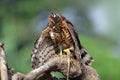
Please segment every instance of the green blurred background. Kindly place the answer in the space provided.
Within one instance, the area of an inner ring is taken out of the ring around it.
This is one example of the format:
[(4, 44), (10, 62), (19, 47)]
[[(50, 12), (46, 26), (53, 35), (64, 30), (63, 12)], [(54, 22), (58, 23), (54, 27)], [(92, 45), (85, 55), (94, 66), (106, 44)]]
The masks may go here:
[(0, 0), (0, 42), (1, 42), (5, 44), (5, 49), (7, 58), (7, 62), (9, 66), (15, 68), (15, 72), (19, 71), (20, 72), (27, 73), (31, 70), (30, 57), (33, 45), (35, 41), (39, 35), (40, 31), (44, 29), (48, 22), (47, 19), (49, 15), (52, 12), (58, 13), (64, 16), (72, 22), (75, 28), (79, 35), (81, 42), (91, 55), (94, 57), (95, 61), (92, 65), (97, 71), (99, 73), (101, 80), (120, 80), (120, 35), (119, 37), (120, 31), (120, 0), (69, 0)]

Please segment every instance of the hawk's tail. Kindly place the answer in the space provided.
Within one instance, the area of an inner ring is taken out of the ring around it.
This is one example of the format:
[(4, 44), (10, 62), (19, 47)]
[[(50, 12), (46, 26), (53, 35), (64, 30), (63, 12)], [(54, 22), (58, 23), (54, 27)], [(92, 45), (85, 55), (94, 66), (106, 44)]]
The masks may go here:
[(86, 49), (83, 47), (82, 47), (80, 51), (81, 51), (81, 60), (83, 64), (87, 65), (91, 65), (91, 64), (94, 60), (92, 56), (90, 56)]

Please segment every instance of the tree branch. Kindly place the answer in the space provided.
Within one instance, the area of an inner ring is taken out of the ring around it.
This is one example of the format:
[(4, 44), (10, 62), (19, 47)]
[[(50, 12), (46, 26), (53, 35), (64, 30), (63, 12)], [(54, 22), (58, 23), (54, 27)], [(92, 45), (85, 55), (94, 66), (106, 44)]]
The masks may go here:
[[(20, 73), (18, 73), (13, 76), (13, 79), (13, 80), (17, 80), (15, 79), (14, 78), (15, 77), (17, 76), (19, 79), (19, 77), (23, 77), (24, 79), (25, 80), (38, 80), (36, 79), (41, 78), (46, 76), (46, 74), (48, 74), (52, 71), (58, 71), (62, 72), (66, 77), (67, 71), (67, 56), (60, 56), (62, 57), (57, 57), (53, 59), (51, 59), (44, 65), (38, 68), (33, 70), (29, 73), (26, 75), (24, 75)], [(79, 62), (75, 60), (72, 60), (71, 63), (70, 73), (70, 77), (74, 77), (78, 76), (82, 73), (80, 67)]]
[(5, 54), (3, 49), (3, 45), (4, 44), (0, 43), (0, 71), (1, 75), (0, 76), (1, 76), (1, 80), (8, 80), (8, 76), (6, 64)]

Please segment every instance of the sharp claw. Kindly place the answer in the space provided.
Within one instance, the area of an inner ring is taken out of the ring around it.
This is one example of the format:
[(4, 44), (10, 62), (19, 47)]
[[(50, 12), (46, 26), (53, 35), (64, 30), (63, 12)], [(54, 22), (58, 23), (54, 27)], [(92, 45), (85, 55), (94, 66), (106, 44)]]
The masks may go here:
[(63, 50), (65, 51), (63, 52), (70, 53), (70, 49), (68, 48)]

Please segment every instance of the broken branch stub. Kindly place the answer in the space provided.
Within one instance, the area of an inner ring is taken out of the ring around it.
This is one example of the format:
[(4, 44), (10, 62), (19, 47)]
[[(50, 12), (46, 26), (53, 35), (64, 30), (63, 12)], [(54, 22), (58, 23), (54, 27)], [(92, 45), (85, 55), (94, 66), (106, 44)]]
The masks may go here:
[(8, 76), (6, 63), (5, 54), (3, 47), (4, 46), (1, 42), (0, 44), (0, 73), (1, 75), (0, 76), (1, 80), (8, 80)]

